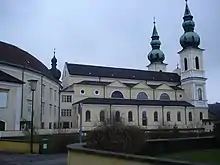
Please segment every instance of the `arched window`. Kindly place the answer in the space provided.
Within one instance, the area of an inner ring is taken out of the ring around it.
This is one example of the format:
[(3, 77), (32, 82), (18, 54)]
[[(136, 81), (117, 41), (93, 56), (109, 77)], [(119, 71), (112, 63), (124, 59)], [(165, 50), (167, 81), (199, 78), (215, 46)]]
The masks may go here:
[(5, 131), (5, 122), (4, 121), (0, 121), (0, 131)]
[(142, 124), (143, 126), (147, 126), (147, 116), (146, 111), (143, 111), (142, 114)]
[(115, 116), (115, 120), (116, 122), (120, 122), (120, 118), (121, 120), (120, 116), (120, 112), (118, 111), (116, 111)]
[(102, 111), (100, 111), (100, 121), (103, 122), (105, 121), (105, 113), (102, 109)]
[(167, 112), (167, 121), (171, 121), (171, 119), (170, 112)]
[(204, 113), (200, 112), (200, 120), (203, 120), (203, 114)]
[(86, 112), (86, 117), (85, 121), (87, 122), (91, 121), (91, 113), (88, 109)]
[(160, 95), (160, 100), (170, 100), (170, 98), (168, 94), (166, 93), (164, 93)]
[(148, 100), (148, 95), (144, 92), (139, 92), (137, 96), (137, 99), (140, 100)]
[(158, 120), (158, 112), (156, 110), (154, 113), (154, 121), (157, 122)]
[(124, 98), (122, 93), (119, 91), (114, 91), (111, 96), (113, 98)]
[(178, 112), (177, 115), (177, 121), (181, 121), (181, 112)]
[(128, 121), (131, 122), (133, 121), (133, 116), (132, 111), (129, 111), (128, 114)]
[(195, 59), (196, 69), (199, 69), (199, 59), (196, 55)]
[(200, 87), (198, 90), (198, 99), (201, 100), (202, 100), (202, 89)]
[(184, 65), (185, 71), (189, 69), (188, 68), (187, 58), (184, 58)]
[(188, 117), (190, 122), (191, 120), (192, 122), (192, 112), (189, 112)]

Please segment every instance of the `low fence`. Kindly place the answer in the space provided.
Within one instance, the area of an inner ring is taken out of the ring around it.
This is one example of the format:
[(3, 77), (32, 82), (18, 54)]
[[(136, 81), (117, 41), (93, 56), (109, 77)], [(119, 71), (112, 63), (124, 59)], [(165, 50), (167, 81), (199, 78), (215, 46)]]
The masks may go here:
[[(0, 151), (3, 152), (19, 153), (23, 154), (30, 153), (30, 143), (26, 141), (14, 140), (0, 140)], [(40, 150), (40, 144), (38, 143), (33, 143), (33, 153), (34, 153), (38, 154)]]
[(174, 152), (178, 152), (185, 151), (193, 150), (206, 149), (215, 148), (219, 147), (217, 141), (214, 136), (210, 136), (208, 137), (199, 137), (185, 138), (167, 139), (155, 139), (147, 140), (146, 144), (144, 145), (142, 150), (140, 154), (143, 155), (148, 155), (153, 156), (166, 154)]

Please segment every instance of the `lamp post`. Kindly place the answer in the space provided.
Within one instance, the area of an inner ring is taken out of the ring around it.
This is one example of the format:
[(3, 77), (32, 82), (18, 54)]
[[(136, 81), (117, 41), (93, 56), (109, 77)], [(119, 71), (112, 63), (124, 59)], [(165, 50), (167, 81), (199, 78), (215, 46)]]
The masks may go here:
[(33, 124), (34, 110), (34, 92), (36, 91), (37, 81), (39, 80), (28, 80), (30, 87), (30, 88), (32, 92), (32, 104), (31, 119), (31, 131), (30, 146), (30, 153), (33, 153)]
[(79, 142), (82, 143), (82, 103), (79, 103), (78, 109), (80, 116), (80, 123), (79, 136)]

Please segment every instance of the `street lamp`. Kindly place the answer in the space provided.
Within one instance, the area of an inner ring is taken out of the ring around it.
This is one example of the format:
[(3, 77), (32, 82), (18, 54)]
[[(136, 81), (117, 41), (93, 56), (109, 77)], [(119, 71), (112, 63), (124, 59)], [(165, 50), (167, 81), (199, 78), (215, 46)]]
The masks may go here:
[(78, 107), (78, 111), (80, 115), (80, 122), (79, 135), (79, 142), (82, 143), (82, 103), (79, 103)]
[(31, 119), (31, 132), (30, 147), (30, 152), (33, 153), (33, 124), (34, 110), (34, 92), (36, 91), (37, 83), (38, 80), (28, 80), (30, 87), (30, 88), (32, 92), (32, 104)]

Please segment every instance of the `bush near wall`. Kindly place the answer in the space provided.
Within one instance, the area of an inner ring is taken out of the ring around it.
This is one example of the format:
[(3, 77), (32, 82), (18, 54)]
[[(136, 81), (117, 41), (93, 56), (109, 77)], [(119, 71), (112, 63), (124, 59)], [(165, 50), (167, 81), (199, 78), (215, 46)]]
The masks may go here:
[(143, 147), (141, 152), (138, 154), (144, 155), (148, 155), (153, 156), (166, 154), (176, 152), (193, 150), (204, 149), (211, 149), (219, 147), (216, 145), (217, 143), (216, 139), (213, 137), (194, 137), (192, 138), (173, 139), (162, 139), (148, 140)]

